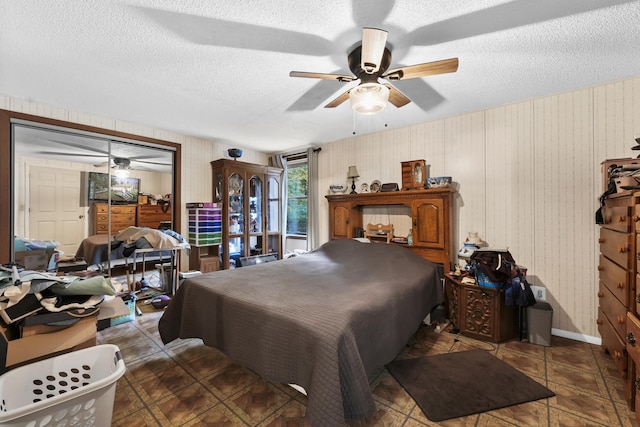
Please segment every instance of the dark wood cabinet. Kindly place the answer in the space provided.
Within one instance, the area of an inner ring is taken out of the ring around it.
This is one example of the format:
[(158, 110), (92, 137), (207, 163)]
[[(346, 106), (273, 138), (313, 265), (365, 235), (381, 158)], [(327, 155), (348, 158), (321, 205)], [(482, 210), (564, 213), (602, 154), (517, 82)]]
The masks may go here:
[(281, 222), (282, 180), (283, 169), (226, 159), (212, 161), (214, 189), (214, 203), (222, 203), (222, 223), (221, 266), (224, 270), (231, 268), (239, 258), (265, 254), (274, 254), (278, 258), (282, 258), (282, 226)]
[(504, 290), (479, 286), (475, 284), (463, 284), (458, 278), (445, 273), (445, 298), (449, 318), (455, 327), (459, 329), (462, 334), (476, 339), (494, 342), (501, 342), (518, 337), (517, 318), (517, 310), (515, 305), (506, 305), (505, 300)]
[(330, 240), (356, 237), (356, 230), (363, 228), (363, 206), (384, 206), (401, 205), (406, 206), (411, 217), (413, 244), (404, 246), (426, 259), (443, 265), (446, 272), (452, 267), (454, 252), (451, 247), (452, 243), (453, 221), (453, 197), (456, 190), (450, 188), (419, 190), (350, 194), (338, 194), (325, 196), (329, 203)]

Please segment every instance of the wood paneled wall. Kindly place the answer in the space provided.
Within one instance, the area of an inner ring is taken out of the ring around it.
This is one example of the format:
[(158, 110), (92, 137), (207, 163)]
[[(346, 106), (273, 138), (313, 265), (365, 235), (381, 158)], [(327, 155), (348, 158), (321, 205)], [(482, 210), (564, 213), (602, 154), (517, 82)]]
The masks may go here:
[[(636, 157), (634, 136), (640, 136), (640, 77), (623, 81), (522, 102), (385, 132), (348, 138), (325, 145), (319, 158), (321, 171), (328, 171), (320, 180), (321, 193), (332, 184), (345, 184), (348, 165), (356, 165), (361, 176), (355, 184), (376, 180), (401, 183), (401, 160), (425, 159), (430, 166), (430, 176), (452, 176), (459, 193), (456, 199), (454, 240), (461, 245), (469, 231), (477, 231), (491, 247), (508, 248), (518, 263), (527, 267), (530, 283), (547, 288), (547, 301), (554, 307), (553, 328), (574, 337), (597, 342), (598, 334), (595, 321), (597, 312), (597, 226), (594, 220), (601, 188), (600, 163), (607, 158)], [(365, 212), (365, 222), (393, 222), (399, 234), (406, 234), (409, 226), (402, 212), (372, 210)], [(328, 238), (326, 199), (321, 201), (322, 241)]]

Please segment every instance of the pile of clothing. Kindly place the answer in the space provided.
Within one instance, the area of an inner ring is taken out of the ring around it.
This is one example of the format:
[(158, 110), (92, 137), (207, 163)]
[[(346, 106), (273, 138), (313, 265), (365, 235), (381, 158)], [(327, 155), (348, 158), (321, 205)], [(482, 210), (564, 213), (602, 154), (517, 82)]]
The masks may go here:
[(58, 312), (68, 310), (92, 310), (98, 307), (107, 296), (114, 296), (118, 293), (111, 280), (100, 275), (87, 278), (76, 276), (59, 276), (54, 273), (42, 272), (23, 269), (15, 265), (1, 265), (0, 270), (0, 317), (9, 325), (28, 316), (41, 312)]

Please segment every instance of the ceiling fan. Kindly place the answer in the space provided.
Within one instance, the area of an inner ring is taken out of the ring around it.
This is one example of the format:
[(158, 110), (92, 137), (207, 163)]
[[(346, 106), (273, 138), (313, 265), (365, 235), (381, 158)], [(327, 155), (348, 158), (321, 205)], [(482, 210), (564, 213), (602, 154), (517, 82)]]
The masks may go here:
[(130, 172), (131, 166), (130, 168), (131, 160), (124, 158), (117, 157), (113, 159), (114, 166), (111, 167), (115, 169), (113, 174), (120, 178), (125, 178), (130, 176)]
[(432, 75), (456, 72), (458, 67), (458, 58), (454, 58), (390, 69), (391, 59), (391, 52), (386, 46), (388, 31), (375, 28), (365, 27), (363, 30), (362, 43), (355, 47), (348, 55), (348, 65), (354, 75), (346, 75), (297, 71), (290, 71), (290, 77), (298, 77), (334, 80), (341, 82), (349, 82), (360, 80), (358, 85), (345, 91), (327, 104), (324, 108), (335, 108), (348, 99), (354, 112), (362, 114), (373, 114), (383, 110), (388, 102), (399, 108), (411, 102), (409, 98), (390, 83), (381, 83), (380, 78), (392, 81), (397, 80), (410, 79)]

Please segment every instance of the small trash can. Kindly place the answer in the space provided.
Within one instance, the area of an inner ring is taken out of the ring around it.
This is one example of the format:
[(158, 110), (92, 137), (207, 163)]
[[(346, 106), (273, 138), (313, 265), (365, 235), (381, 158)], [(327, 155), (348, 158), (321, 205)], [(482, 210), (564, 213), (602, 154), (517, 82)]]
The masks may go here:
[(527, 307), (527, 321), (528, 339), (530, 343), (540, 345), (547, 346), (551, 346), (551, 334), (553, 311), (551, 305), (545, 302), (536, 302), (534, 305)]

